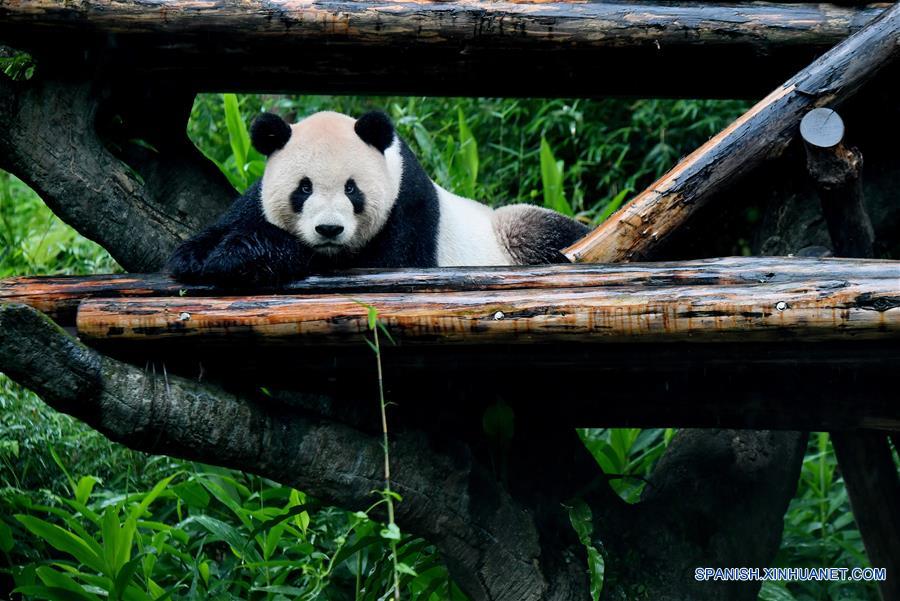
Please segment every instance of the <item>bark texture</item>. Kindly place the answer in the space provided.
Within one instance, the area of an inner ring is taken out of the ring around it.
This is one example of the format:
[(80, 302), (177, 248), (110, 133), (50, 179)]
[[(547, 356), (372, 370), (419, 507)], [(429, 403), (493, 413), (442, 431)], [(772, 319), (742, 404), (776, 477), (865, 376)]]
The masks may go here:
[[(847, 492), (872, 566), (887, 569), (887, 578), (878, 584), (882, 600), (893, 599), (900, 595), (897, 579), (900, 575), (900, 522), (894, 509), (900, 506), (900, 481), (886, 435), (866, 432), (860, 433), (832, 433), (833, 446), (847, 487)], [(874, 231), (866, 208), (861, 177), (863, 156), (858, 149), (843, 146), (843, 121), (837, 113), (828, 109), (818, 109), (804, 116), (801, 129), (807, 152), (807, 168), (815, 183), (835, 252), (842, 256), (871, 257), (873, 253)]]
[[(321, 0), (305, 3), (255, 0), (211, 3), (183, 0), (154, 4), (136, 0), (120, 1), (98, 0), (60, 5), (49, 0), (0, 1), (0, 41), (34, 51), (46, 61), (76, 72), (139, 73), (151, 79), (179, 82), (205, 90), (246, 89), (329, 93), (527, 95), (545, 95), (548, 81), (558, 97), (606, 94), (758, 96), (878, 15), (886, 5), (741, 2), (736, 3), (570, 2), (399, 1), (386, 3)], [(685, 69), (691, 64), (702, 64), (705, 69)], [(55, 45), (42, 42), (52, 33)], [(734, 69), (734, 64), (754, 66), (749, 69)], [(225, 48), (229, 60), (220, 60)]]
[[(703, 260), (630, 264), (585, 264), (538, 266), (374, 270), (361, 269), (326, 275), (313, 275), (276, 289), (256, 291), (279, 295), (355, 295), (361, 293), (390, 294), (388, 298), (415, 299), (417, 294), (434, 292), (451, 293), (533, 291), (536, 296), (547, 290), (567, 289), (573, 292), (595, 289), (597, 294), (608, 292), (613, 299), (622, 290), (641, 288), (658, 297), (668, 289), (693, 292), (698, 300), (704, 292), (766, 290), (768, 286), (812, 285), (823, 278), (835, 281), (858, 281), (877, 287), (890, 287), (900, 274), (895, 264), (887, 261), (863, 261), (805, 258), (728, 257)], [(19, 277), (0, 280), (0, 301), (24, 303), (39, 309), (64, 326), (74, 325), (76, 309), (83, 300), (156, 297), (175, 297), (185, 299), (247, 294), (247, 290), (224, 290), (205, 285), (194, 285), (177, 282), (165, 275), (157, 274), (121, 274), (72, 277), (60, 276)], [(882, 303), (872, 308), (887, 310), (890, 305)]]
[[(607, 598), (627, 601), (646, 598), (656, 601), (680, 601), (698, 599), (727, 599), (731, 601), (756, 601), (760, 584), (703, 581), (695, 579), (695, 569), (740, 566), (766, 568), (779, 546), (787, 502), (795, 493), (801, 465), (795, 458), (802, 457), (806, 438), (794, 432), (773, 432), (730, 430), (683, 430), (677, 434), (670, 449), (659, 462), (629, 522), (658, 531), (659, 540), (626, 536), (608, 543), (610, 566), (623, 582), (618, 595)], [(718, 508), (714, 514), (705, 510), (711, 506)], [(642, 573), (640, 581), (628, 575)]]
[[(884, 340), (900, 338), (900, 266), (890, 261), (879, 262), (884, 271), (874, 279), (865, 279), (844, 262), (844, 268), (852, 273), (847, 279), (836, 279), (827, 269), (834, 261), (820, 262), (821, 275), (782, 284), (756, 282), (744, 285), (644, 286), (626, 283), (602, 288), (519, 289), (503, 291), (400, 293), (359, 293), (352, 295), (292, 295), (186, 299), (182, 297), (85, 300), (79, 307), (76, 323), (79, 336), (84, 340), (137, 345), (149, 340), (193, 338), (209, 342), (251, 339), (259, 344), (326, 345), (357, 345), (368, 327), (367, 306), (372, 306), (400, 344), (449, 344), (582, 343), (651, 341), (656, 342), (691, 341), (695, 343), (779, 340), (789, 337), (813, 341), (836, 340)], [(760, 259), (775, 272), (785, 272), (795, 260)]]
[[(2, 76), (0, 86), (0, 167), (12, 172), (29, 184), (58, 216), (88, 238), (102, 244), (126, 270), (151, 271), (160, 268), (178, 243), (217, 216), (225, 207), (234, 191), (225, 179), (187, 139), (184, 128), (193, 95), (188, 93), (177, 112), (164, 103), (142, 113), (139, 108), (154, 104), (152, 95), (125, 94), (93, 83), (46, 80), (14, 82)], [(118, 115), (124, 124), (117, 132), (106, 129), (104, 138), (98, 132)], [(104, 99), (114, 95), (118, 100), (115, 106), (128, 107), (117, 113)], [(129, 139), (140, 139), (155, 146), (153, 152)], [(127, 115), (126, 110), (140, 114)], [(118, 157), (110, 148), (120, 151)]]
[(874, 256), (874, 229), (865, 205), (862, 180), (863, 154), (856, 148), (843, 145), (843, 123), (841, 118), (834, 110), (821, 108), (808, 113), (801, 123), (801, 134), (805, 143), (807, 159), (807, 169), (815, 184), (836, 256), (865, 258)]

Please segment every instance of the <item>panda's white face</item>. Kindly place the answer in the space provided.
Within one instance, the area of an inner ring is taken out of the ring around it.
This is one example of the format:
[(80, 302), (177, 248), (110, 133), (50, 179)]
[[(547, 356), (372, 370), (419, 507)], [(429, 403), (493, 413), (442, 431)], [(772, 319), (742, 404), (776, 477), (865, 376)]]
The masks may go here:
[(356, 120), (348, 116), (332, 112), (319, 112), (290, 127), (289, 137), (283, 146), (270, 153), (262, 181), (261, 195), (264, 214), (269, 222), (291, 233), (316, 252), (331, 255), (359, 250), (367, 244), (384, 226), (399, 192), (402, 163), (399, 150), (400, 144), (391, 131), (392, 141), (383, 152), (362, 139), (355, 129)]

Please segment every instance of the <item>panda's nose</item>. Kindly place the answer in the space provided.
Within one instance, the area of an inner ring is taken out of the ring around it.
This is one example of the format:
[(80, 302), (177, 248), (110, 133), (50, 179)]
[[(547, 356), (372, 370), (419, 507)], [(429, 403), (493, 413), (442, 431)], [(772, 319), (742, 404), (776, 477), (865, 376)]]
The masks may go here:
[(344, 231), (344, 227), (340, 225), (318, 225), (315, 229), (318, 233), (324, 237), (329, 238), (334, 238)]

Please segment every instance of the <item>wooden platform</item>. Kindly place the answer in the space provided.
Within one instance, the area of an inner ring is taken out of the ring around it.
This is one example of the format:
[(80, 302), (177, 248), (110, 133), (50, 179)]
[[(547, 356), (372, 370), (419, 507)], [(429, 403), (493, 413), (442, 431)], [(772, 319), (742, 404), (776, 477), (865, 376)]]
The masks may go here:
[(184, 374), (287, 387), (302, 381), (304, 390), (318, 390), (334, 398), (359, 398), (371, 391), (374, 359), (364, 340), (368, 329), (366, 304), (374, 307), (397, 344), (385, 343), (384, 357), (392, 398), (398, 402), (436, 402), (469, 403), (502, 396), (531, 407), (552, 401), (555, 418), (577, 425), (720, 426), (840, 429), (863, 427), (900, 430), (900, 407), (892, 384), (900, 359), (900, 264), (892, 261), (756, 257), (661, 263), (500, 268), (369, 271), (310, 277), (262, 295), (180, 285), (161, 275), (17, 278), (0, 283), (0, 301), (26, 303), (49, 313), (88, 343), (114, 356)]

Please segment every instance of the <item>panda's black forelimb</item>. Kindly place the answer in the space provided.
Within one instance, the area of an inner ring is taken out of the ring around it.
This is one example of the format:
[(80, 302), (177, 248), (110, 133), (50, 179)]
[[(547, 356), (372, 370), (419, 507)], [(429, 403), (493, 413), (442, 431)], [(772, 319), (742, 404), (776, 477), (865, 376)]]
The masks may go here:
[(177, 280), (187, 283), (202, 283), (231, 288), (244, 288), (276, 286), (304, 277), (311, 260), (311, 251), (290, 234), (266, 221), (261, 208), (259, 192), (260, 186), (258, 181), (231, 205), (218, 221), (178, 247), (168, 261), (166, 269)]

